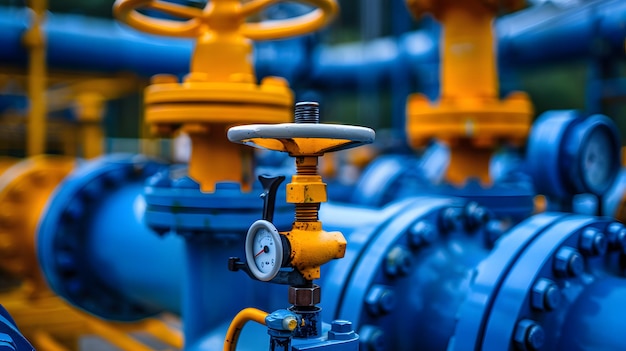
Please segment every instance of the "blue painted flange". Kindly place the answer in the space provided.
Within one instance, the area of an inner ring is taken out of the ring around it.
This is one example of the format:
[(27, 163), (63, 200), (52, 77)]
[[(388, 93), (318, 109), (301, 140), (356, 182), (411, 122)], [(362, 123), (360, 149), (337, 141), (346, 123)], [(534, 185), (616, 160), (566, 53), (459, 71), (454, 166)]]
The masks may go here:
[[(327, 317), (352, 320), (359, 335), (362, 349), (391, 350), (415, 350), (415, 344), (426, 350), (444, 350), (454, 327), (454, 315), (464, 297), (471, 277), (468, 273), (489, 252), (485, 225), (468, 216), (468, 201), (456, 198), (430, 196), (405, 199), (394, 203), (382, 209), (383, 214), (376, 225), (369, 224), (346, 233), (348, 244), (345, 256), (342, 260), (330, 263), (327, 271), (322, 273), (323, 300), (322, 305)], [(333, 229), (334, 218), (323, 218), (326, 228)]]
[(521, 350), (573, 350), (626, 349), (626, 342), (618, 330), (623, 330), (626, 323), (610, 315), (623, 315), (626, 311), (626, 302), (617, 303), (610, 295), (624, 293), (626, 282), (623, 278), (623, 255), (626, 245), (623, 226), (608, 219), (584, 216), (548, 213), (530, 218), (501, 239), (491, 254), (477, 266), (469, 293), (457, 316), (458, 322), (449, 350), (499, 350), (515, 348)]
[(122, 154), (113, 154), (88, 162), (70, 174), (59, 186), (51, 198), (38, 229), (38, 257), (43, 271), (49, 285), (57, 294), (82, 308), (103, 318), (125, 321), (136, 320), (155, 314), (160, 311), (124, 297), (116, 288), (109, 285), (99, 276), (93, 272), (99, 270), (89, 264), (91, 253), (87, 249), (90, 238), (88, 234), (94, 209), (110, 193), (127, 184), (141, 182), (164, 166), (141, 156)]
[[(145, 218), (147, 224), (158, 233), (163, 234), (171, 231), (183, 235), (196, 236), (200, 234), (245, 234), (252, 223), (262, 217), (263, 202), (260, 196), (262, 189), (255, 187), (249, 192), (243, 192), (238, 183), (226, 182), (217, 183), (214, 193), (204, 193), (200, 191), (199, 184), (187, 176), (186, 168), (170, 168), (156, 174), (147, 181), (144, 193), (147, 203)], [(293, 220), (294, 206), (286, 203), (284, 187), (282, 185), (277, 195), (274, 219), (274, 223), (279, 230), (288, 230)]]

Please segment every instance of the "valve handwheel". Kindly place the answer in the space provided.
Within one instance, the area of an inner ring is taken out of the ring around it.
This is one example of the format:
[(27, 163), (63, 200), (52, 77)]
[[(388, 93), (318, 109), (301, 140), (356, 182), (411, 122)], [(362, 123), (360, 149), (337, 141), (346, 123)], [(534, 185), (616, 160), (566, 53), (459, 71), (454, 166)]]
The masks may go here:
[[(199, 37), (207, 28), (214, 28), (218, 27), (222, 30), (240, 31), (243, 36), (253, 40), (270, 40), (305, 34), (316, 30), (324, 26), (332, 20), (338, 12), (338, 6), (335, 0), (298, 0), (319, 8), (309, 13), (298, 17), (282, 20), (268, 21), (260, 23), (246, 23), (245, 19), (274, 4), (281, 2), (283, 0), (255, 0), (241, 4), (240, 0), (209, 0), (203, 9), (189, 7), (164, 1), (152, 0), (116, 0), (113, 9), (115, 16), (122, 21), (139, 30), (153, 34), (178, 37)], [(138, 9), (152, 9), (183, 19), (180, 21), (151, 18), (138, 12)]]
[(229, 128), (228, 137), (230, 141), (271, 150), (287, 152), (292, 156), (319, 156), (327, 152), (333, 152), (372, 143), (375, 137), (374, 131), (369, 128), (355, 126), (320, 124), (282, 123), (284, 124), (268, 125), (261, 124), (240, 126)]

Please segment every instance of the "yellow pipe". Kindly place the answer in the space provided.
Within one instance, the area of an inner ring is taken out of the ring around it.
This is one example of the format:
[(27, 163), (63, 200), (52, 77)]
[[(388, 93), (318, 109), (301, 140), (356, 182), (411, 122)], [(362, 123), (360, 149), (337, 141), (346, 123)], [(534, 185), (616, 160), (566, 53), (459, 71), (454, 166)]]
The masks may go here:
[(32, 341), (34, 345), (37, 349), (48, 351), (71, 351), (62, 345), (58, 342), (49, 334), (42, 331), (40, 331), (35, 333)]
[(153, 351), (153, 349), (141, 343), (127, 335), (126, 333), (122, 332), (103, 322), (94, 318), (87, 319), (87, 324), (91, 330), (95, 332), (99, 336), (103, 338), (107, 341), (123, 350), (144, 351)]
[(225, 338), (223, 351), (235, 351), (237, 344), (239, 336), (243, 328), (248, 321), (254, 321), (260, 324), (265, 325), (265, 319), (269, 314), (259, 309), (251, 308), (246, 308), (239, 312), (233, 319), (229, 327)]
[(497, 96), (498, 91), (492, 30), (493, 15), (486, 6), (476, 1), (455, 1), (454, 4), (449, 4), (444, 11), (441, 11), (440, 19), (442, 26), (442, 43), (443, 51), (441, 57), (441, 100), (448, 97), (459, 98), (485, 97), (490, 98)]
[(33, 15), (31, 25), (25, 34), (23, 39), (25, 45), (28, 49), (29, 55), (28, 93), (30, 101), (30, 107), (27, 130), (27, 155), (31, 156), (45, 153), (46, 143), (46, 97), (45, 99), (47, 69), (46, 68), (46, 55), (45, 38), (42, 26), (47, 6), (46, 0), (30, 0), (29, 5), (33, 11)]

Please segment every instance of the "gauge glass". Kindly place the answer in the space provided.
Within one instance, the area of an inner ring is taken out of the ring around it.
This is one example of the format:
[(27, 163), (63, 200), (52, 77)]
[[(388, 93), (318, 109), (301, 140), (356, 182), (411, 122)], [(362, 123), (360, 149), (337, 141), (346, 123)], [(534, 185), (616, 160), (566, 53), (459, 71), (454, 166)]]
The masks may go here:
[(600, 128), (596, 128), (589, 136), (586, 143), (582, 145), (581, 156), (583, 179), (586, 187), (593, 193), (601, 193), (607, 189), (611, 184), (613, 169), (612, 164), (614, 156), (611, 140), (611, 136), (606, 133), (604, 129)]
[(258, 220), (249, 228), (246, 240), (246, 257), (250, 271), (256, 278), (262, 281), (268, 281), (274, 278), (278, 273), (281, 267), (283, 256), (283, 247), (280, 235), (275, 227), (272, 223), (265, 220)]

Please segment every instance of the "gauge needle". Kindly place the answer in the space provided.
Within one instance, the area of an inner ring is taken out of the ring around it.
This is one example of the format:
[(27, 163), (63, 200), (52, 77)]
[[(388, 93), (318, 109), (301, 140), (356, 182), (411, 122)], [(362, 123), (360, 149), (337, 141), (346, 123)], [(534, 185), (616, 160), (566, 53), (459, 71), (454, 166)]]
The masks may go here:
[(256, 258), (257, 257), (261, 254), (265, 252), (268, 252), (269, 251), (269, 247), (268, 246), (264, 246), (263, 249), (262, 249), (257, 253), (256, 253), (254, 257)]

